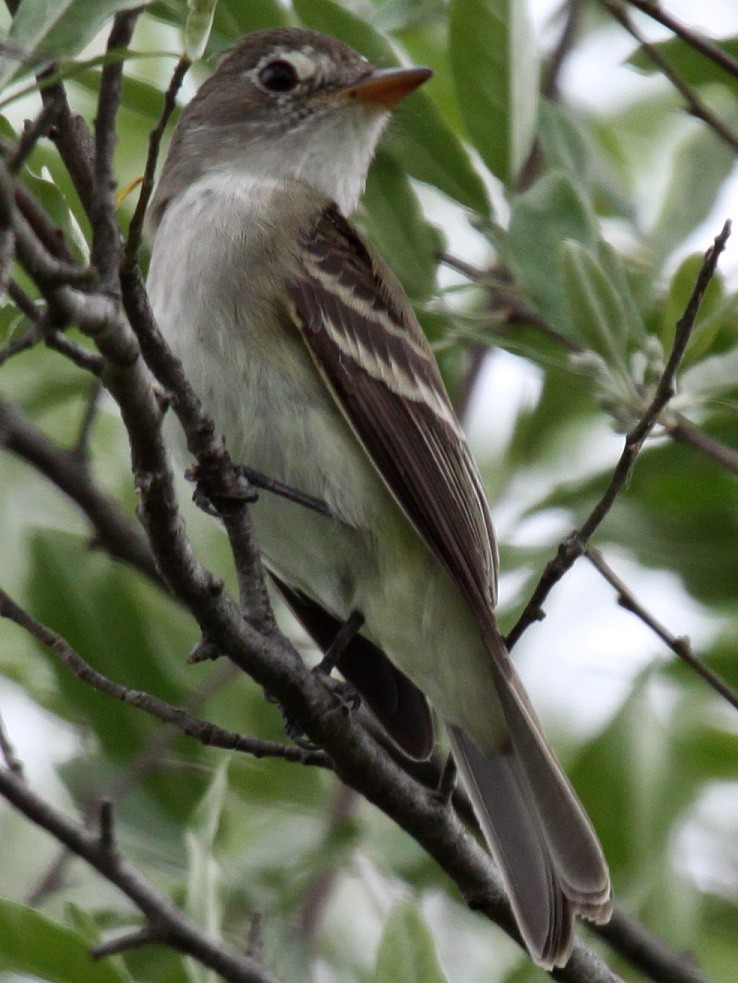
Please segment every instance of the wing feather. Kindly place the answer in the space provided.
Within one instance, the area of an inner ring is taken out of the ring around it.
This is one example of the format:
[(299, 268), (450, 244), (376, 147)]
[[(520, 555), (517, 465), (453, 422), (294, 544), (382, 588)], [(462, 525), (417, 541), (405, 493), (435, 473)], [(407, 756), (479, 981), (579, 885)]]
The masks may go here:
[(315, 362), (377, 470), (429, 548), (444, 566), (486, 624), (496, 598), (497, 556), (487, 503), (478, 473), (450, 402), (428, 343), (396, 278), (335, 207), (328, 207), (300, 241), (300, 271), (288, 287), (294, 315)]

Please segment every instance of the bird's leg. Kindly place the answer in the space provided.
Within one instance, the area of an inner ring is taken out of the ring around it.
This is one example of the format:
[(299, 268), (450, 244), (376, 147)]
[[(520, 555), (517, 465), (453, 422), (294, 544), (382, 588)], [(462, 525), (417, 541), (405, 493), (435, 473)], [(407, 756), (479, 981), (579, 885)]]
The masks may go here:
[(285, 498), (308, 509), (335, 520), (339, 518), (324, 501), (302, 492), (245, 465), (238, 465), (237, 470), (252, 486), (267, 491)]
[[(200, 463), (187, 471), (185, 477), (196, 484), (193, 500), (197, 506), (210, 515), (221, 518), (226, 517), (244, 502), (250, 504), (258, 500), (258, 488), (282, 497), (333, 520), (342, 521), (331, 509), (326, 502), (274, 479), (246, 465), (234, 465), (234, 479), (224, 489), (221, 474)], [(218, 478), (218, 487), (213, 487), (215, 474)]]
[(357, 610), (353, 610), (341, 627), (326, 651), (322, 659), (315, 668), (315, 672), (328, 676), (330, 675), (351, 642), (358, 633), (363, 625), (365, 620), (363, 614)]
[[(314, 674), (328, 678), (350, 643), (356, 636), (364, 623), (364, 615), (355, 609), (340, 628), (321, 660), (312, 670)], [(331, 680), (332, 689), (340, 698), (349, 712), (355, 712), (361, 702), (359, 693), (350, 683)], [(295, 743), (307, 749), (315, 749), (314, 745), (306, 739), (299, 725), (283, 711), (286, 732)]]

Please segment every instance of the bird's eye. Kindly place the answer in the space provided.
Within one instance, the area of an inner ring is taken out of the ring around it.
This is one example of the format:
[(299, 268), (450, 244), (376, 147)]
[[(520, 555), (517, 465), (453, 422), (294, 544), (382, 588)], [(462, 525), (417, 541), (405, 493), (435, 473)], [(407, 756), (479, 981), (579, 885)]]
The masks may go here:
[(283, 59), (278, 59), (267, 64), (259, 73), (258, 77), (261, 84), (267, 89), (274, 92), (287, 92), (296, 86), (299, 80), (298, 75), (294, 67), (290, 62)]

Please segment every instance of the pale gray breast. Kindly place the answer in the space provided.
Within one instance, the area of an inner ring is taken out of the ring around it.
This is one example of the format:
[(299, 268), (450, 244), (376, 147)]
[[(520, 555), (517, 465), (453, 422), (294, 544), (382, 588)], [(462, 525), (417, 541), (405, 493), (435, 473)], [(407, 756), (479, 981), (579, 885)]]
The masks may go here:
[(285, 204), (297, 222), (312, 210), (314, 193), (299, 188), (279, 203), (273, 186), (238, 175), (209, 175), (172, 200), (163, 215), (154, 240), (148, 283), (153, 309), (164, 336), (182, 361), (191, 383), (224, 434), (234, 458), (317, 497), (324, 497), (350, 523), (366, 528), (386, 493), (318, 374), (297, 330), (289, 323), (283, 281), (295, 271), (294, 239), (286, 230)]

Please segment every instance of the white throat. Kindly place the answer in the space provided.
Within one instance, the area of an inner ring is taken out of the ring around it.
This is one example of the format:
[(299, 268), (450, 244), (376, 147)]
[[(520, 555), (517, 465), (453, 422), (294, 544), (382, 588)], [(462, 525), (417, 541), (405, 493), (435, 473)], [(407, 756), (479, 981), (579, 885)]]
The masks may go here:
[(263, 139), (251, 132), (247, 141), (241, 140), (227, 147), (221, 143), (218, 163), (204, 168), (204, 175), (227, 174), (230, 181), (240, 175), (244, 183), (265, 184), (293, 179), (303, 183), (336, 202), (343, 213), (348, 216), (354, 211), (364, 190), (367, 174), (376, 146), (389, 115), (385, 113), (357, 111), (331, 114), (308, 120), (305, 125), (280, 134), (265, 133)]

